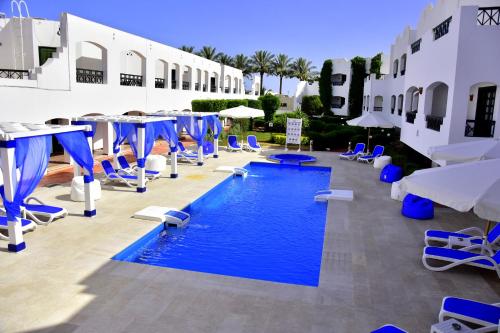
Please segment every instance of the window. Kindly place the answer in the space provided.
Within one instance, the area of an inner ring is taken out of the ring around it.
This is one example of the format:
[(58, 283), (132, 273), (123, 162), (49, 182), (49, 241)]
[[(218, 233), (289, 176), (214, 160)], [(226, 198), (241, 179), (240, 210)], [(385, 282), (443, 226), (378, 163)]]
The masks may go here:
[(442, 37), (448, 33), (449, 31), (449, 27), (452, 20), (452, 17), (450, 17), (444, 21), (437, 26), (433, 29), (434, 36), (434, 40), (436, 40)]

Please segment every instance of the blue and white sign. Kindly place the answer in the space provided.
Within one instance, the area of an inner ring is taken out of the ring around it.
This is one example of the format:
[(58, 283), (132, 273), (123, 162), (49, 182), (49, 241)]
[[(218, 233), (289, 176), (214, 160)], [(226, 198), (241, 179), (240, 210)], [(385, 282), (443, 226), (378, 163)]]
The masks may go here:
[(286, 137), (286, 141), (285, 150), (288, 143), (289, 144), (295, 144), (299, 145), (299, 152), (300, 150), (301, 137), (302, 119), (288, 118), (287, 119)]

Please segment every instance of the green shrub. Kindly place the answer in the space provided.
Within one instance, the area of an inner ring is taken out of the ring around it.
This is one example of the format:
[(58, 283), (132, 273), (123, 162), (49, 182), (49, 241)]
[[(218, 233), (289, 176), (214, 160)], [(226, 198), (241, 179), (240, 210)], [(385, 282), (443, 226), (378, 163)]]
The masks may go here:
[(383, 54), (379, 53), (371, 59), (370, 70), (370, 74), (376, 74), (376, 78), (379, 79), (381, 76), (382, 56), (382, 55)]
[(287, 118), (291, 118), (302, 119), (302, 129), (304, 130), (308, 128), (310, 123), (309, 118), (305, 113), (299, 110), (297, 110), (297, 111), (289, 113), (285, 113), (276, 115), (274, 115), (273, 120), (273, 129), (272, 127), (273, 132), (282, 132), (282, 133), (286, 132)]
[(248, 104), (247, 106), (252, 108), (259, 109), (263, 110), (262, 106), (262, 102), (259, 100), (247, 99)]
[(266, 125), (266, 123), (264, 119), (260, 118), (257, 118), (253, 120), (253, 126), (257, 128), (260, 127), (265, 127)]
[(301, 110), (310, 116), (318, 115), (322, 114), (323, 110), (323, 105), (322, 103), (319, 95), (313, 95), (309, 96), (305, 96), (302, 98), (301, 109)]
[(192, 110), (196, 112), (218, 112), (227, 108), (227, 100), (219, 99), (213, 99), (209, 100), (192, 100), (191, 104), (192, 106)]
[(259, 99), (261, 101), (262, 105), (262, 109), (264, 110), (265, 116), (265, 120), (268, 121), (272, 120), (275, 112), (278, 110), (281, 104), (279, 97), (269, 94), (265, 94), (267, 95), (260, 96)]
[(235, 107), (242, 105), (244, 106), (248, 106), (248, 100), (244, 99), (229, 99), (228, 101), (227, 99), (226, 107), (227, 109)]
[(349, 92), (349, 103), (348, 107), (350, 116), (355, 117), (361, 115), (362, 111), (363, 99), (364, 81), (366, 74), (366, 60), (361, 57), (356, 57), (351, 60), (351, 80)]
[(333, 91), (332, 86), (333, 63), (331, 59), (324, 60), (323, 66), (321, 70), (319, 81), (319, 91), (320, 99), (322, 103), (323, 107), (323, 113), (331, 113)]
[[(273, 143), (281, 145), (285, 145), (286, 141), (286, 135), (284, 134), (272, 134), (271, 141)], [(310, 139), (309, 138), (305, 136), (301, 136), (301, 145), (305, 145), (309, 144)]]

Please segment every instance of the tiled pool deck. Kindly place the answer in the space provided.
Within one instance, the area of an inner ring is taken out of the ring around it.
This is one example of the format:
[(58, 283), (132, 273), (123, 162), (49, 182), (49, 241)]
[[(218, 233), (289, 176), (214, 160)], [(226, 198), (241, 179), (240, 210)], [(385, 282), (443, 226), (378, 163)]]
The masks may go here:
[(452, 230), (472, 225), (484, 226), (483, 222), (470, 214), (461, 214), (446, 208), (437, 208), (435, 220), (419, 222), (406, 219), (399, 214), (400, 203), (390, 199), (390, 185), (378, 182), (378, 171), (367, 165), (339, 160), (334, 153), (313, 153), (318, 159), (318, 165), (333, 166), (332, 187), (355, 189), (354, 202), (333, 202), (329, 204), (319, 288), (281, 284), (112, 261), (111, 257), (157, 225), (153, 222), (130, 219), (132, 213), (148, 205), (182, 207), (194, 200), (225, 178), (227, 174), (212, 172), (218, 165), (243, 165), (252, 160), (264, 160), (263, 156), (252, 153), (221, 153), (220, 159), (209, 159), (203, 167), (182, 164), (179, 179), (164, 178), (148, 184), (148, 191), (140, 195), (125, 186), (103, 191), (103, 198), (97, 202), (98, 217), (91, 219), (82, 217), (82, 204), (69, 201), (69, 184), (38, 189), (36, 195), (54, 204), (66, 207), (71, 216), (25, 235), (28, 250), (18, 254), (6, 253), (7, 242), (0, 242), (0, 332), (318, 332), (367, 332), (385, 323), (395, 323), (413, 332), (428, 332), (431, 324), (435, 323), (443, 295), (452, 295), (488, 302), (500, 302), (500, 282), (495, 273), (472, 268), (439, 273), (427, 271), (421, 263), (424, 230), (431, 227)]

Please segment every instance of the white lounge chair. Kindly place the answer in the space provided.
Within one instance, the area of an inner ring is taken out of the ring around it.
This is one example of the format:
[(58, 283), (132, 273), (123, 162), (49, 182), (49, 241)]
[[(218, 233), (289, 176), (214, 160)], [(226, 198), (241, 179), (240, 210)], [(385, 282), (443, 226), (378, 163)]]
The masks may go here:
[(474, 332), (495, 332), (499, 329), (500, 317), (500, 303), (488, 304), (466, 299), (451, 297), (444, 297), (439, 315), (439, 321), (442, 322), (450, 318), (451, 318), (480, 326), (480, 328), (475, 329)]
[[(39, 199), (35, 197), (29, 197), (25, 202), (23, 206), (21, 206), (23, 218), (28, 218), (32, 220), (36, 223), (42, 225), (46, 225), (52, 222), (53, 220), (67, 216), (68, 213), (66, 209), (64, 208), (48, 205), (44, 203)], [(30, 203), (34, 201), (35, 203)]]
[(262, 148), (261, 147), (257, 140), (256, 136), (254, 135), (248, 135), (247, 138), (247, 143), (243, 145), (243, 149), (253, 152), (260, 152)]
[[(119, 183), (124, 184), (130, 187), (133, 187), (137, 185), (138, 181), (138, 177), (134, 175), (120, 174), (119, 172), (115, 171), (113, 167), (109, 161), (107, 160), (106, 160), (101, 161), (101, 162), (107, 181), (115, 183)], [(146, 177), (146, 181), (147, 183), (147, 179)]]
[(176, 209), (166, 207), (154, 206), (149, 206), (133, 214), (133, 218), (148, 220), (165, 223), (169, 225), (174, 225), (178, 227), (184, 227), (190, 220), (190, 214)]
[(347, 152), (339, 154), (339, 158), (342, 159), (349, 160), (353, 160), (360, 156), (364, 155), (365, 145), (364, 143), (357, 143), (354, 149), (355, 150), (348, 150)]
[(486, 240), (487, 244), (493, 248), (494, 248), (500, 244), (500, 223), (497, 223), (495, 227), (485, 236), (482, 230), (476, 227), (471, 227), (453, 232), (438, 230), (426, 230), (424, 240), (426, 245), (429, 246), (433, 243), (438, 243), (448, 245), (448, 247), (452, 247), (454, 239), (462, 240), (467, 244), (466, 246), (483, 244), (484, 240)]
[(372, 153), (367, 155), (360, 156), (356, 159), (360, 162), (369, 163), (373, 163), (374, 159), (377, 157), (382, 156), (382, 155), (384, 151), (384, 147), (380, 145), (376, 145)]
[(177, 146), (178, 148), (178, 157), (182, 160), (186, 161), (192, 164), (197, 162), (198, 158), (198, 154), (190, 150), (186, 149), (182, 142), (179, 141)]
[(228, 137), (228, 141), (227, 150), (230, 151), (241, 151), (243, 150), (241, 146), (238, 144), (237, 137), (236, 135), (229, 135)]
[[(123, 155), (119, 155), (121, 156), (118, 156), (118, 161), (120, 165), (121, 169), (119, 172), (122, 173), (122, 172), (126, 174), (127, 175), (137, 176), (138, 168), (137, 164), (133, 167), (131, 166)], [(145, 170), (145, 176), (150, 179), (152, 180), (156, 179), (160, 177), (160, 173), (159, 171), (151, 170)]]

